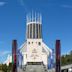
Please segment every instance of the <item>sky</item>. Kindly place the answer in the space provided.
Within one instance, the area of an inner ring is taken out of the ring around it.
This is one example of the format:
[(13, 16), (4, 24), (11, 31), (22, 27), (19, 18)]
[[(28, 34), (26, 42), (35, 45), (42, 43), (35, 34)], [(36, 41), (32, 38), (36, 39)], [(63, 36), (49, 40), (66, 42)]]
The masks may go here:
[(16, 39), (18, 43), (18, 48), (23, 44), (26, 39), (26, 16), (27, 14), (32, 12), (33, 11), (37, 13), (41, 13), (42, 15), (42, 30), (43, 40), (51, 49), (55, 49), (55, 43), (56, 39), (60, 39), (61, 41), (61, 54), (66, 54), (70, 52), (71, 49), (72, 51), (72, 0), (0, 0), (0, 63), (4, 62), (6, 59), (8, 54), (11, 54), (12, 46), (12, 40)]

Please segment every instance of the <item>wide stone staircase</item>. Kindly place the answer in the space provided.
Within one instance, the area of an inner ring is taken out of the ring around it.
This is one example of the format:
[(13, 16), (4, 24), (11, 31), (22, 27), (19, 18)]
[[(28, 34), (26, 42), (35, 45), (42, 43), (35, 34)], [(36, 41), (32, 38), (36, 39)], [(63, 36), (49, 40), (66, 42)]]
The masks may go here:
[(43, 63), (27, 63), (26, 65), (22, 67), (23, 68), (19, 70), (21, 71), (18, 70), (18, 72), (48, 72), (47, 68), (46, 67)]

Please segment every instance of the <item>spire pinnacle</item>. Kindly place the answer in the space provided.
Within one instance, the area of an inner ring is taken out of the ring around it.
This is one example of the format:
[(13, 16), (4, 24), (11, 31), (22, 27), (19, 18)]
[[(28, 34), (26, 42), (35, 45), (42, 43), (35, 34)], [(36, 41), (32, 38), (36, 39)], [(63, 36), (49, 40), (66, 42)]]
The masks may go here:
[(36, 13), (36, 11), (34, 14), (33, 10), (30, 14), (29, 12), (26, 17), (27, 21), (27, 25), (33, 23), (38, 24), (42, 24), (42, 17), (40, 13)]

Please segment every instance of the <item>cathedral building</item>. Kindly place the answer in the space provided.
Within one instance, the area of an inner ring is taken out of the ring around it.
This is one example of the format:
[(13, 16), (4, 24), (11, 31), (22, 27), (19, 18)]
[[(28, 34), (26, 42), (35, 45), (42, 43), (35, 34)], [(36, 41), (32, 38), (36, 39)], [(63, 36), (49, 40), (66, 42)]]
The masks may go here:
[(53, 52), (52, 51), (43, 41), (42, 34), (42, 16), (43, 15), (39, 14), (34, 13), (36, 14), (31, 13), (33, 14), (28, 14), (26, 18), (26, 40), (21, 46), (19, 49), (20, 54), (22, 55), (21, 59), (22, 60), (18, 59), (19, 60), (19, 64), (22, 65), (22, 66), (27, 64), (28, 63), (32, 63), (33, 65), (33, 63), (37, 64), (38, 63), (43, 63), (47, 68), (48, 63), (48, 59), (49, 55)]

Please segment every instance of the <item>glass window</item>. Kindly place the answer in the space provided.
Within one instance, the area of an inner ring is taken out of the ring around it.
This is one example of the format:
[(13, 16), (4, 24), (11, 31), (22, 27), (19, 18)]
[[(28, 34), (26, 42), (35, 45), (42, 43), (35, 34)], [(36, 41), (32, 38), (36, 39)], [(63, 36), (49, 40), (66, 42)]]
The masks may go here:
[(41, 38), (41, 24), (39, 24), (39, 38)]
[(38, 42), (38, 45), (41, 45), (41, 42)]
[(27, 38), (29, 38), (29, 26), (28, 24), (27, 31)]
[(32, 38), (32, 24), (30, 24), (30, 38)]
[(33, 38), (35, 38), (35, 24), (33, 24)]
[(36, 38), (38, 38), (38, 24), (36, 24)]
[(32, 43), (33, 45), (33, 42)]
[(40, 23), (40, 38), (42, 38), (42, 25)]
[(30, 44), (30, 42), (27, 43)]
[(39, 39), (40, 37), (40, 33), (41, 35), (40, 30), (40, 23), (39, 26)]

